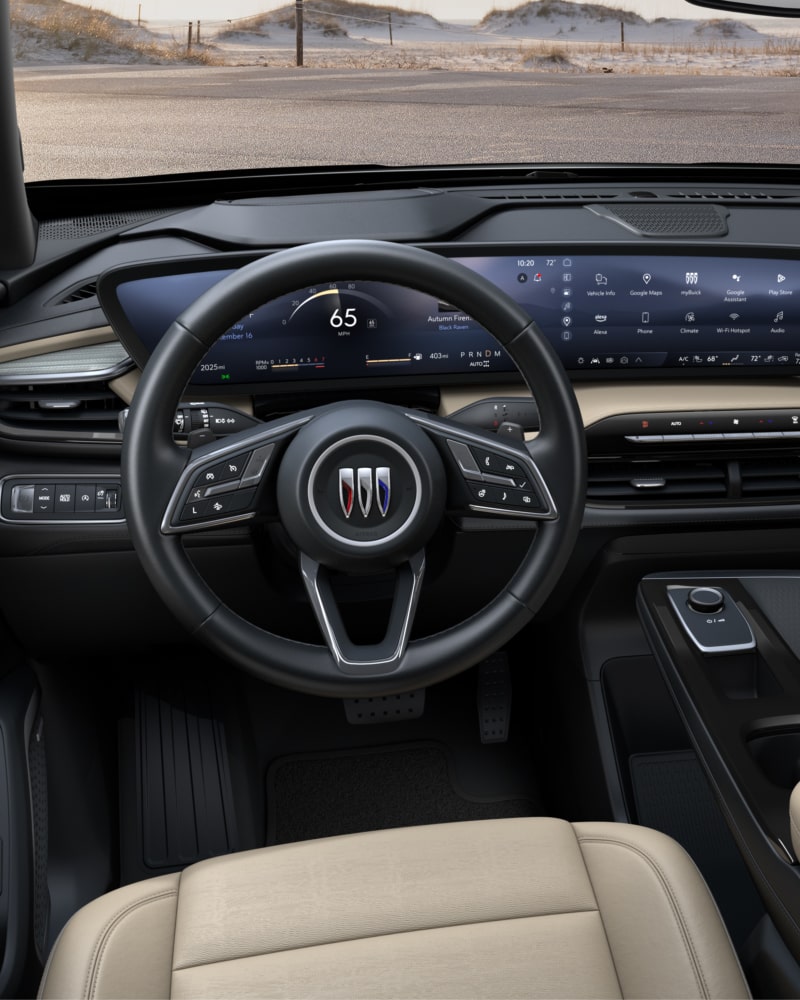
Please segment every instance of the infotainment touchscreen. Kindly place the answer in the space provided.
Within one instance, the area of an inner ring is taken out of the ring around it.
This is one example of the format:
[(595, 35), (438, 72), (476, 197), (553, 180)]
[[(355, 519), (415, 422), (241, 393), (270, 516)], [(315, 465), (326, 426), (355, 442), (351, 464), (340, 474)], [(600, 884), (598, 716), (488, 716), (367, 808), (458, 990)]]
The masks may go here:
[[(611, 373), (725, 369), (734, 367), (782, 370), (800, 368), (800, 261), (762, 257), (607, 254), (458, 256), (460, 263), (484, 275), (516, 300), (535, 319), (569, 371)], [(451, 376), (514, 371), (509, 358), (487, 331), (451, 303), (400, 286), (355, 280), (305, 287), (267, 303), (226, 330), (194, 374), (193, 385), (280, 383), (404, 374)], [(187, 272), (151, 274), (101, 283), (101, 298), (134, 358), (142, 364), (173, 320), (189, 303), (232, 271), (234, 266), (202, 270), (183, 261)]]

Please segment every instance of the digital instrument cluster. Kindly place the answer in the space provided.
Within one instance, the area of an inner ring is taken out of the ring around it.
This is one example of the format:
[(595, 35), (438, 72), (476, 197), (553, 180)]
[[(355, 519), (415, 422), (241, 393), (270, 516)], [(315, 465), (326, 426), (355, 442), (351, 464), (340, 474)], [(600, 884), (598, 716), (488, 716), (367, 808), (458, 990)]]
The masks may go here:
[[(800, 260), (760, 256), (740, 257), (674, 254), (539, 253), (455, 256), (456, 260), (487, 278), (517, 301), (536, 321), (571, 374), (598, 372), (607, 377), (635, 371), (672, 374), (685, 370), (748, 368), (783, 372), (800, 368)], [(364, 378), (407, 374), (444, 377), (492, 375), (515, 371), (510, 358), (485, 329), (453, 304), (413, 290), (383, 283), (361, 281), (355, 280), (306, 287), (270, 301), (223, 332), (192, 377), (192, 385), (236, 386)], [(142, 365), (172, 322), (190, 303), (241, 265), (219, 257), (215, 262), (186, 261), (139, 266), (110, 272), (100, 280), (100, 299), (124, 344)]]

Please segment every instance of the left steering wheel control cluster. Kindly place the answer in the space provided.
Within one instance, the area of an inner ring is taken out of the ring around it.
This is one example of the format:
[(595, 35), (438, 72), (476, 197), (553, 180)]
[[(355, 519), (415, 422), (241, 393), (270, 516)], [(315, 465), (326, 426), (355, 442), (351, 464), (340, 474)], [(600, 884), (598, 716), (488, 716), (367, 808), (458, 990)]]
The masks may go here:
[(251, 510), (257, 489), (275, 447), (275, 443), (268, 443), (251, 451), (235, 454), (213, 464), (206, 463), (194, 473), (189, 493), (177, 519), (177, 523), (182, 526), (201, 521), (207, 523)]
[(5, 521), (47, 523), (118, 522), (124, 520), (122, 493), (119, 476), (54, 476), (8, 477), (0, 485), (0, 515)]
[(161, 524), (162, 534), (174, 534), (200, 530), (251, 518), (256, 515), (261, 484), (276, 457), (275, 453), (308, 417), (286, 419), (270, 432), (258, 431), (239, 439), (238, 443), (218, 443), (199, 448), (181, 475), (169, 502)]

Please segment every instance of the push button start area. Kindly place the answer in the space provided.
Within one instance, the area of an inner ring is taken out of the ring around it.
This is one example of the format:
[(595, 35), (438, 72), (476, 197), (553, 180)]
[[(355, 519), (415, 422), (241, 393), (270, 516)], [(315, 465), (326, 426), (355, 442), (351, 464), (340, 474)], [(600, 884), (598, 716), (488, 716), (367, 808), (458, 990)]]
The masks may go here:
[(278, 473), (277, 500), (282, 522), (299, 549), (323, 565), (343, 571), (372, 572), (405, 562), (428, 542), (442, 518), (447, 484), (442, 460), (428, 436), (399, 410), (380, 404), (361, 402), (328, 409), (303, 428), (287, 448)]

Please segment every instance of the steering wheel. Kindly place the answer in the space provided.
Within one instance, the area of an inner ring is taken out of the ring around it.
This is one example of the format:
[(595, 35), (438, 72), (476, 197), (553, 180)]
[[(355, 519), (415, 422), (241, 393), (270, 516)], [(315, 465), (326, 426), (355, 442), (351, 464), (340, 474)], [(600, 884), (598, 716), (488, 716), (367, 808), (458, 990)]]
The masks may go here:
[[(155, 589), (188, 631), (228, 659), (268, 681), (315, 694), (354, 697), (402, 692), (437, 682), (470, 667), (501, 647), (533, 617), (557, 582), (577, 538), (585, 503), (585, 445), (582, 424), (571, 385), (557, 356), (529, 316), (493, 284), (460, 264), (421, 249), (373, 241), (332, 241), (277, 252), (246, 266), (202, 294), (170, 327), (145, 367), (126, 424), (122, 460), (125, 507), (133, 544)], [(487, 329), (504, 346), (530, 387), (540, 411), (541, 431), (531, 443), (516, 443), (437, 416), (376, 402), (358, 401), (330, 404), (277, 419), (193, 449), (178, 446), (173, 439), (174, 414), (190, 376), (214, 341), (244, 316), (271, 299), (314, 284), (356, 279), (406, 286), (454, 304)], [(190, 562), (181, 540), (188, 533), (252, 518), (274, 508), (299, 551), (301, 576), (326, 644), (304, 643), (268, 632), (239, 616), (216, 596)], [(436, 634), (410, 639), (425, 568), (425, 549), (446, 516), (523, 520), (537, 530), (519, 534), (529, 548), (509, 583), (477, 614)], [(350, 640), (337, 606), (331, 573), (369, 574), (393, 571), (395, 588), (386, 634), (378, 644), (359, 645)]]

